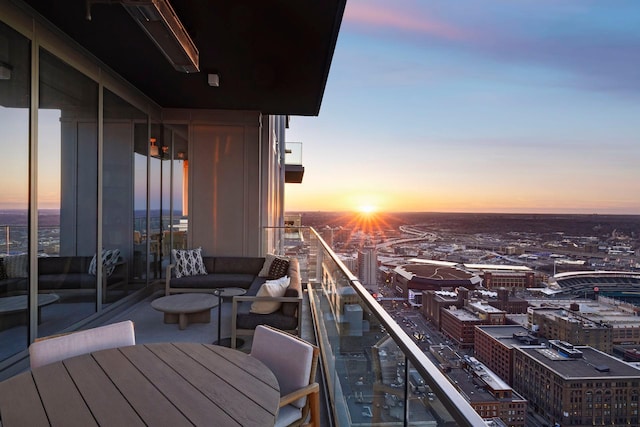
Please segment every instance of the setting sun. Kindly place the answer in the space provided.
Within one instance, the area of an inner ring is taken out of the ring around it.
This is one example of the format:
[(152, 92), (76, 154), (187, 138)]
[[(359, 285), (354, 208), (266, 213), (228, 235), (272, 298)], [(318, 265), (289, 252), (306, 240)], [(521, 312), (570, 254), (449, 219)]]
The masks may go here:
[(363, 205), (358, 208), (358, 211), (363, 214), (371, 214), (376, 212), (377, 210), (377, 208), (375, 206), (371, 205)]

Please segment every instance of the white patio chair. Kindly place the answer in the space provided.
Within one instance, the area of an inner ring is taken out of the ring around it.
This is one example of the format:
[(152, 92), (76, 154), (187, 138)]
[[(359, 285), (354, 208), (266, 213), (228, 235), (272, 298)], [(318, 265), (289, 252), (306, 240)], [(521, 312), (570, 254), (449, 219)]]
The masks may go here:
[(275, 375), (279, 383), (281, 396), (279, 410), (275, 425), (279, 427), (288, 426), (298, 426), (303, 424), (316, 427), (320, 427), (319, 408), (319, 386), (315, 380), (319, 351), (317, 347), (296, 336), (269, 326), (260, 325), (255, 330), (250, 354), (266, 365)]
[(125, 321), (94, 328), (75, 332), (48, 337), (39, 338), (29, 346), (30, 364), (32, 369), (68, 358), (100, 350), (124, 346), (135, 345), (135, 338), (134, 325), (131, 320)]

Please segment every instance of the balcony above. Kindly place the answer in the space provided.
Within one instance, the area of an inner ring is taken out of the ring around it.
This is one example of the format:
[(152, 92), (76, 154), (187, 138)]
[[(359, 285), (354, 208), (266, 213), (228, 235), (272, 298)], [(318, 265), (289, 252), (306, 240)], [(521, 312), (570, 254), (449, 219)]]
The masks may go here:
[(285, 183), (302, 183), (304, 172), (304, 167), (302, 164), (302, 143), (298, 142), (286, 142), (285, 161)]
[(285, 167), (285, 183), (302, 183), (304, 172), (304, 166), (300, 165), (294, 165), (286, 164)]
[[(46, 0), (24, 0), (29, 6), (164, 108), (222, 109), (259, 111), (267, 114), (315, 115), (319, 113), (322, 98), (345, 6), (346, 0), (314, 1), (310, 0), (265, 2), (260, 0), (232, 1), (171, 1), (176, 16), (198, 51), (200, 71), (189, 73), (177, 71), (123, 5), (146, 7), (157, 2), (134, 1), (72, 0), (61, 2)], [(212, 83), (208, 74), (217, 74), (218, 80)]]

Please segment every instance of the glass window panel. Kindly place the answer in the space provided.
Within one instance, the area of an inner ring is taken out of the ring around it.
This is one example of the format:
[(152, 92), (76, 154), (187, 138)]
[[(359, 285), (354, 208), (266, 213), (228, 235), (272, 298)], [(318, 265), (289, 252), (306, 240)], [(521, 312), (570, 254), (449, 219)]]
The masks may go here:
[(150, 252), (149, 265), (151, 278), (156, 279), (161, 277), (162, 273), (161, 262), (162, 264), (162, 232), (166, 224), (166, 220), (163, 221), (163, 206), (164, 202), (163, 195), (163, 189), (164, 185), (162, 172), (163, 166), (162, 156), (165, 145), (161, 125), (156, 123), (152, 123), (151, 128), (149, 151), (149, 222)]
[[(143, 249), (141, 231), (134, 217), (129, 214), (134, 211), (136, 189), (134, 183), (136, 175), (136, 156), (134, 149), (136, 123), (146, 123), (146, 115), (110, 91), (104, 89), (104, 110), (103, 126), (104, 130), (103, 149), (103, 243), (104, 249), (119, 250), (120, 258), (113, 273), (106, 278), (107, 282), (106, 292), (103, 296), (103, 303), (110, 303), (123, 297), (136, 288), (135, 279), (141, 277), (141, 261)], [(146, 156), (142, 156), (144, 161), (146, 167)], [(143, 173), (146, 181), (146, 168)], [(146, 199), (146, 194), (142, 199)]]
[(133, 243), (134, 241), (133, 266), (132, 277), (134, 281), (145, 281), (148, 276), (148, 271), (147, 254), (148, 250), (147, 203), (147, 179), (148, 161), (147, 157), (149, 140), (147, 122), (143, 123), (137, 123), (134, 127), (134, 151), (133, 155), (134, 175), (134, 209), (133, 214), (134, 226)]
[(163, 268), (171, 262), (171, 249), (187, 249), (188, 215), (187, 199), (188, 191), (188, 142), (187, 133), (189, 128), (185, 125), (164, 125), (165, 144), (167, 148), (163, 156), (163, 203), (166, 220), (166, 225), (163, 231), (163, 256), (162, 260)]
[(0, 22), (0, 103), (0, 148), (3, 160), (0, 170), (0, 181), (3, 187), (0, 196), (0, 301), (8, 302), (17, 299), (24, 304), (25, 311), (11, 314), (0, 314), (0, 361), (26, 349), (28, 344), (27, 300), (28, 282), (28, 247), (29, 161), (30, 50), (30, 42), (4, 24)]
[(39, 108), (38, 115), (38, 198), (38, 292), (44, 294), (57, 295), (60, 300), (41, 308), (42, 318), (38, 330), (38, 336), (49, 335), (67, 327), (96, 312), (96, 274), (90, 274), (90, 266), (97, 248), (97, 173), (98, 159), (97, 117), (98, 87), (96, 83), (46, 51), (40, 50)]

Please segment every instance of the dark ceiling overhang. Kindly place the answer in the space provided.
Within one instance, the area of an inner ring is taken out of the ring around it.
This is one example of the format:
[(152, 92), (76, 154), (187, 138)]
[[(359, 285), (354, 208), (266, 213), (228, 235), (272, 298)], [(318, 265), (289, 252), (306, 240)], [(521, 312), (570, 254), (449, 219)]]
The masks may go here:
[[(198, 49), (200, 73), (183, 73), (176, 70), (119, 2), (94, 2), (90, 8), (91, 20), (87, 20), (87, 0), (24, 0), (28, 5), (104, 63), (164, 108), (226, 109), (259, 111), (268, 114), (303, 115), (318, 115), (342, 19), (346, 0), (237, 0), (217, 1), (195, 0), (170, 0), (177, 16)], [(214, 73), (219, 75), (219, 88), (208, 85), (207, 75)]]

